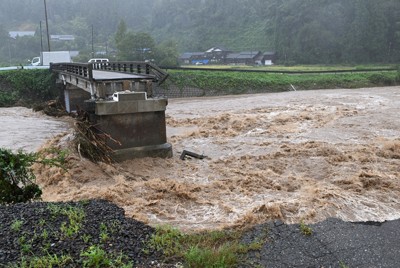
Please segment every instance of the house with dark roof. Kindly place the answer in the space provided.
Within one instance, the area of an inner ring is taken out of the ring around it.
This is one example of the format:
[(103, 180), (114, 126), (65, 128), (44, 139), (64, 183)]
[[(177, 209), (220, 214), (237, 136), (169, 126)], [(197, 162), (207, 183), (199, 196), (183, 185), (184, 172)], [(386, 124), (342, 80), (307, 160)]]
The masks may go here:
[(216, 47), (209, 48), (209, 49), (205, 51), (205, 57), (210, 60), (210, 64), (224, 64), (226, 58), (229, 53), (231, 53), (233, 52), (229, 50), (224, 47), (220, 46), (216, 46)]
[(250, 65), (261, 64), (262, 56), (262, 55), (261, 51), (246, 51), (242, 52), (236, 53), (231, 53), (227, 55), (225, 63), (227, 64), (238, 65)]
[(181, 55), (178, 59), (178, 61), (182, 64), (197, 64), (195, 63), (208, 64), (209, 62), (209, 61), (206, 57), (204, 52), (186, 52), (182, 54)]
[(276, 52), (265, 52), (263, 55), (261, 62), (262, 65), (273, 65), (276, 59)]
[(275, 52), (267, 52), (263, 53), (260, 51), (253, 51), (233, 52), (221, 46), (217, 46), (210, 48), (204, 52), (186, 52), (180, 55), (178, 59), (181, 64), (191, 64), (195, 65), (204, 64), (220, 64), (243, 65), (272, 65), (275, 60), (276, 56)]

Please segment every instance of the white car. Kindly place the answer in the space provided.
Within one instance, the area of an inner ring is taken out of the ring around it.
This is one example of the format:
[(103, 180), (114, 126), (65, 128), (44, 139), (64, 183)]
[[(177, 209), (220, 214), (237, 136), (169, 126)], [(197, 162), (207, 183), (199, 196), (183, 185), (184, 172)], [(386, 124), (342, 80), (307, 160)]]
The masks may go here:
[(93, 58), (88, 61), (90, 63), (98, 63), (109, 62), (109, 59), (105, 58)]

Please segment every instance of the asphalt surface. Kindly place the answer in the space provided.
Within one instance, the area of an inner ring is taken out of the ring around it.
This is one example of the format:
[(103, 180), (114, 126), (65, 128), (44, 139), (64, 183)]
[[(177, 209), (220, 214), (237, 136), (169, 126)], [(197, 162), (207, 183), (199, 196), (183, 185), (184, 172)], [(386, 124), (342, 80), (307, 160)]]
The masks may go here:
[(301, 232), (299, 224), (291, 225), (287, 225), (277, 221), (258, 225), (246, 234), (244, 240), (248, 242), (263, 237), (265, 243), (260, 251), (252, 251), (246, 258), (246, 264), (240, 267), (338, 267), (343, 268), (347, 267), (351, 268), (356, 267), (370, 268), (381, 267), (400, 267), (400, 220), (390, 221), (382, 223), (369, 222), (361, 223), (352, 223), (346, 222), (336, 219), (330, 219), (313, 225), (307, 225), (311, 228), (312, 234), (307, 236)]
[(93, 70), (93, 79), (96, 80), (112, 80), (131, 79), (142, 79), (149, 78), (149, 76), (143, 75), (129, 74), (116, 72), (102, 71), (97, 70)]

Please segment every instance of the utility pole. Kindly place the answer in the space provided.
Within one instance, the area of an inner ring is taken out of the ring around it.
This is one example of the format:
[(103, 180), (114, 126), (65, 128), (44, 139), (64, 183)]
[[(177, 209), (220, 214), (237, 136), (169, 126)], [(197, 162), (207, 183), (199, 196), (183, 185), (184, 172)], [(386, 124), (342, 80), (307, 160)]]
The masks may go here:
[(43, 44), (42, 29), (42, 21), (40, 21), (40, 31), (41, 45), (41, 52), (43, 52)]
[(47, 9), (46, 0), (44, 0), (45, 13), (46, 25), (47, 33), (48, 49), (49, 53), (51, 51), (50, 44), (49, 28), (48, 23)]
[(11, 37), (9, 37), (8, 40), (9, 54), (9, 61), (11, 67), (12, 64), (11, 49)]
[(92, 58), (94, 58), (94, 32), (93, 23), (92, 26)]

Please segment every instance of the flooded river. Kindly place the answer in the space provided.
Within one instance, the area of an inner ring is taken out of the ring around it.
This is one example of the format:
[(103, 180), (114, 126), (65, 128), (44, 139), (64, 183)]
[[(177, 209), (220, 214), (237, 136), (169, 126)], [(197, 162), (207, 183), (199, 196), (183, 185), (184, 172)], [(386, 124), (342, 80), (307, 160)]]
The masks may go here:
[(1, 124), (0, 133), (0, 147), (11, 149), (15, 151), (19, 149), (30, 152), (36, 151), (49, 139), (69, 129), (69, 124), (64, 120), (58, 120), (52, 117), (46, 116), (39, 112), (35, 112), (30, 109), (22, 107), (15, 107), (11, 108), (0, 108), (0, 120)]
[[(378, 88), (286, 92), (282, 93), (170, 100), (167, 109), (168, 140), (173, 145), (174, 157), (170, 159), (136, 159), (113, 165), (101, 163), (95, 164), (81, 158), (74, 147), (68, 143), (68, 135), (60, 135), (48, 142), (46, 146), (58, 146), (69, 148), (68, 173), (56, 168), (34, 167), (39, 183), (44, 189), (43, 199), (47, 201), (62, 201), (95, 198), (104, 198), (112, 201), (125, 209), (127, 215), (151, 224), (170, 224), (186, 230), (214, 229), (259, 223), (269, 219), (280, 219), (288, 223), (320, 221), (332, 216), (347, 221), (381, 221), (400, 218), (400, 121), (398, 117), (400, 110), (400, 87)], [(26, 144), (31, 138), (28, 133), (22, 134), (27, 126), (22, 121), (18, 129), (18, 140), (13, 144)], [(183, 149), (206, 155), (205, 160), (193, 159), (179, 160)], [(57, 121), (48, 124), (50, 130)], [(2, 137), (8, 137), (6, 133), (1, 133)]]

